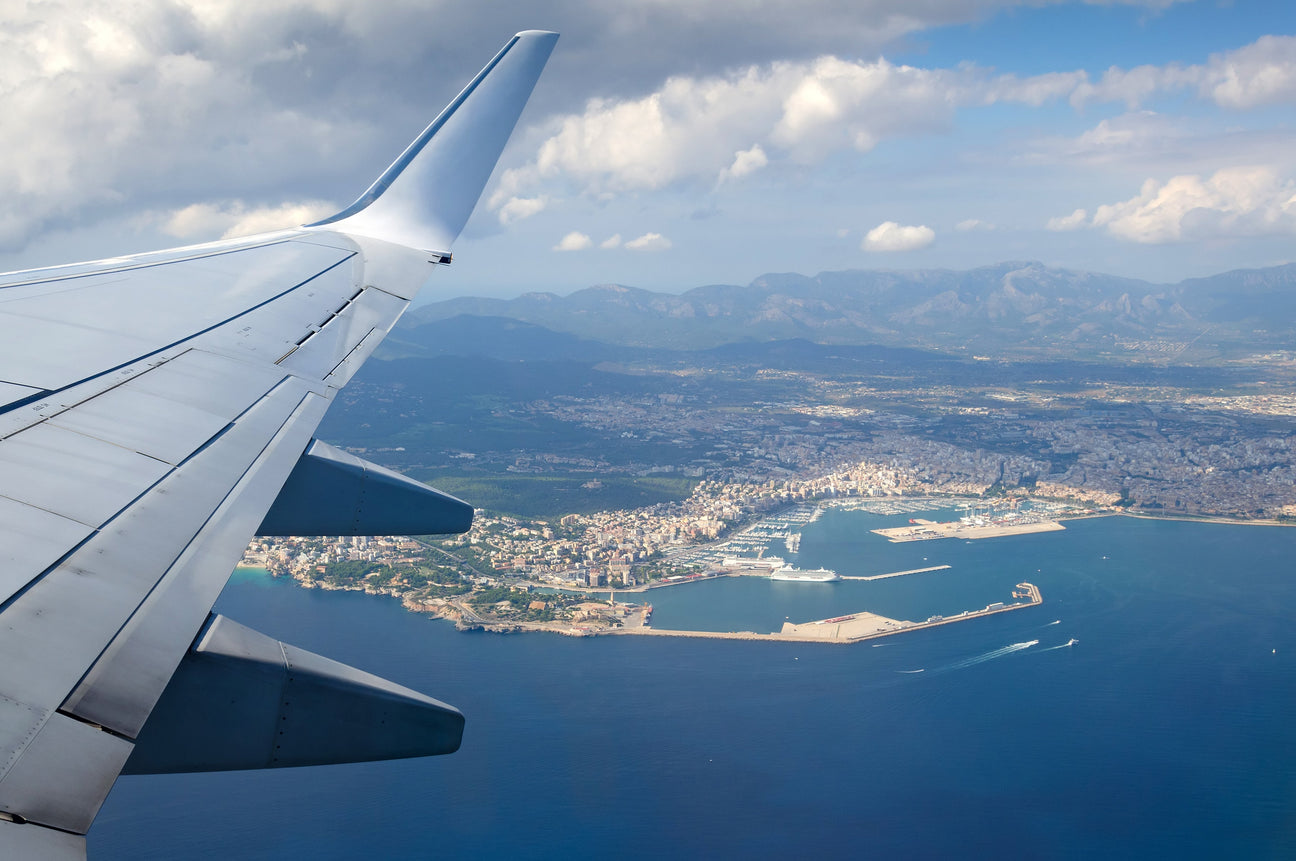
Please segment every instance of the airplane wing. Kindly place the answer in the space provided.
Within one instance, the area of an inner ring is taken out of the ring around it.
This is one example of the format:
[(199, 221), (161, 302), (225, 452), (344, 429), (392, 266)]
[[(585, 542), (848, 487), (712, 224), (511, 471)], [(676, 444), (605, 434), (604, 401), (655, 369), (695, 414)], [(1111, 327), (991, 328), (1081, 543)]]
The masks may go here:
[(516, 35), (357, 202), (333, 218), (304, 228), (126, 258), (0, 276), (0, 693), (0, 858), (85, 858), (85, 834), (118, 774), (254, 768), (449, 753), (458, 748), (464, 718), (450, 705), (278, 641), (209, 611), (253, 534), (418, 534), (467, 530), (471, 506), (311, 438), (328, 405), (391, 328), (433, 270), (450, 260), (449, 247), (468, 218), (556, 41), (556, 34), (530, 30)]

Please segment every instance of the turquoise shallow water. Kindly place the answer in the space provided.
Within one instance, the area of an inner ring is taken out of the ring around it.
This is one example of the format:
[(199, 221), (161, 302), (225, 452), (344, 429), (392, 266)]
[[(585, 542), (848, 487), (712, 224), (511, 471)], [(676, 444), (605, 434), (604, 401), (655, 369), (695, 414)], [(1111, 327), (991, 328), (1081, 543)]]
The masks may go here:
[(455, 704), (468, 716), (464, 748), (453, 757), (303, 770), (121, 779), (90, 836), (94, 858), (426, 858), (434, 855), (490, 857), (839, 856), (1094, 858), (1099, 857), (1292, 857), (1296, 848), (1296, 686), (1296, 530), (1111, 518), (1070, 522), (1065, 532), (978, 541), (889, 545), (866, 530), (906, 519), (832, 511), (806, 530), (798, 563), (857, 575), (950, 563), (950, 570), (868, 583), (782, 584), (746, 577), (653, 591), (657, 626), (774, 631), (786, 616), (801, 621), (865, 609), (904, 619), (984, 607), (1025, 578), (1042, 587), (1044, 606), (852, 646), (667, 639), (472, 635), (404, 612), (395, 600), (308, 591), (252, 574), (236, 574), (219, 603), (220, 611), (285, 640), (382, 674)]

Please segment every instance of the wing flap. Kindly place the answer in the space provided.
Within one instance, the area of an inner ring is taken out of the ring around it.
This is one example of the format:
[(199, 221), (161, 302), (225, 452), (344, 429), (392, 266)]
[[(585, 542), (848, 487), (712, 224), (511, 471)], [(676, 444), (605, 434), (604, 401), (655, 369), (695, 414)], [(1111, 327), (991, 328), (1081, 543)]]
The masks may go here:
[(83, 833), (88, 829), (113, 783), (132, 751), (133, 743), (58, 713), (44, 722), (0, 780), (0, 809), (28, 821), (76, 833)]
[(269, 507), (293, 464), (292, 454), (300, 450), (322, 417), (327, 401), (321, 397), (310, 395), (261, 454), (257, 462), (213, 516), (207, 526), (171, 568), (63, 704), (62, 709), (132, 738), (136, 736), (207, 616), (262, 513)]
[(6, 857), (28, 861), (86, 861), (86, 842), (84, 837), (33, 824), (21, 824), (0, 820), (0, 848)]

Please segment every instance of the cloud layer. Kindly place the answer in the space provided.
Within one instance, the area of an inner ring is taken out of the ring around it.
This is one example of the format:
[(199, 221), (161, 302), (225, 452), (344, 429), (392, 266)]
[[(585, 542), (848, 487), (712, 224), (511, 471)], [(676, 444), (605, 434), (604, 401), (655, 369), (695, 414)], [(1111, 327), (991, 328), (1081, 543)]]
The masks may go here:
[[(1235, 110), (1296, 101), (1296, 37), (1267, 36), (1240, 49), (1211, 56), (1207, 64), (1111, 68), (1095, 83), (1084, 70), (1054, 72), (1027, 77), (997, 74), (970, 64), (945, 70), (826, 56), (797, 62), (781, 61), (744, 67), (719, 76), (673, 76), (652, 92), (637, 98), (594, 98), (580, 112), (553, 117), (531, 163), (506, 171), (490, 204), (506, 222), (511, 202), (542, 187), (554, 195), (581, 194), (597, 197), (656, 190), (686, 183), (727, 184), (779, 166), (812, 166), (841, 151), (868, 152), (882, 141), (951, 130), (958, 111), (1007, 104), (1038, 107), (1064, 100), (1077, 107), (1115, 101), (1137, 106), (1159, 95), (1188, 89), (1204, 100)], [(1054, 147), (1072, 155), (1102, 158), (1158, 140), (1174, 140), (1182, 135), (1164, 119), (1145, 111), (1102, 122), (1080, 138)]]
[[(724, 278), (752, 267), (800, 268), (859, 265), (860, 249), (854, 240), (815, 243), (843, 225), (883, 223), (905, 199), (905, 217), (864, 245), (866, 249), (932, 247), (923, 262), (962, 266), (949, 254), (1020, 255), (1027, 229), (1041, 249), (1149, 246), (1212, 237), (1289, 236), (1296, 133), (1275, 109), (1296, 103), (1296, 36), (1269, 35), (1175, 63), (1144, 65), (1135, 46), (1109, 53), (1125, 62), (1108, 69), (1081, 68), (1087, 55), (1068, 42), (1045, 74), (1005, 74), (988, 64), (1023, 67), (986, 38), (1001, 10), (1017, 6), (1011, 30), (1057, 15), (1129, 22), (1138, 14), (1109, 8), (1090, 13), (1080, 0), (766, 0), (758, 6), (661, 0), (551, 0), (544, 5), (502, 0), (489, 9), (422, 0), (276, 0), (258, 5), (215, 0), (44, 0), (0, 7), (0, 200), (0, 251), (45, 254), (78, 240), (68, 254), (17, 260), (23, 266), (80, 256), (87, 235), (94, 253), (128, 251), (133, 230), (141, 249), (175, 236), (188, 242), (310, 220), (353, 199), (510, 34), (498, 22), (512, 19), (559, 29), (562, 39), (465, 242), (490, 242), (494, 232), (525, 238), (528, 249), (671, 251), (638, 257), (636, 272), (677, 279), (705, 254), (729, 259), (696, 277)], [(1169, 0), (1147, 0), (1140, 27), (1163, 36), (1196, 7), (1159, 15)], [(618, 258), (589, 252), (552, 258), (585, 274)], [(926, 56), (910, 35), (947, 27)], [(1205, 33), (1194, 44), (1219, 44)]]
[(675, 76), (649, 95), (633, 99), (592, 99), (581, 113), (555, 118), (532, 163), (506, 172), (490, 204), (502, 214), (519, 195), (550, 182), (567, 183), (576, 192), (597, 195), (653, 190), (684, 181), (737, 181), (778, 161), (811, 165), (840, 150), (869, 151), (881, 140), (948, 129), (958, 108), (1008, 102), (1036, 105), (1068, 96), (1083, 79), (1083, 73), (1051, 74), (1022, 79), (1009, 75), (994, 76), (973, 67), (951, 70), (895, 65), (883, 59), (864, 63), (827, 56), (802, 63), (779, 62), (707, 78)]

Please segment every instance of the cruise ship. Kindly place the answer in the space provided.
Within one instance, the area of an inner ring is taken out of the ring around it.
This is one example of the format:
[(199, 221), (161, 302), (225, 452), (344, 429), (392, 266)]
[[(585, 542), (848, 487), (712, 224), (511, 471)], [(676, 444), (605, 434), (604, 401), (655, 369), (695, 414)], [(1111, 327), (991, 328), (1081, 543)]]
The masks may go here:
[(803, 570), (788, 566), (784, 566), (773, 571), (770, 576), (770, 580), (779, 581), (812, 582), (830, 582), (840, 580), (840, 576), (834, 571), (823, 568), (812, 570)]

